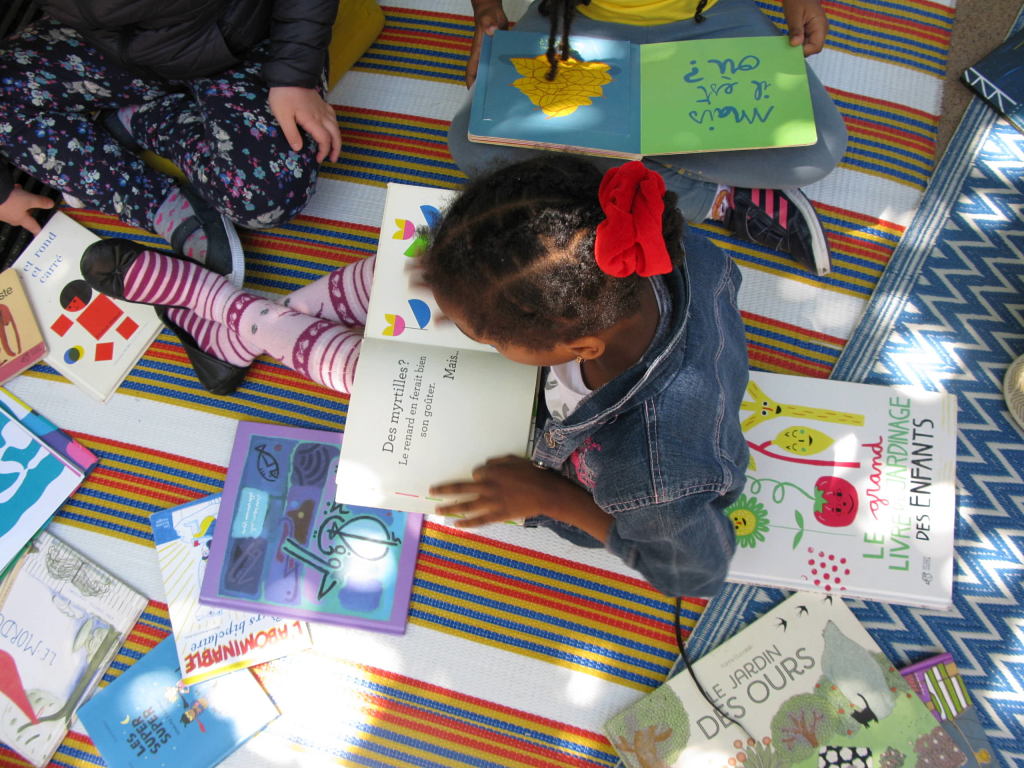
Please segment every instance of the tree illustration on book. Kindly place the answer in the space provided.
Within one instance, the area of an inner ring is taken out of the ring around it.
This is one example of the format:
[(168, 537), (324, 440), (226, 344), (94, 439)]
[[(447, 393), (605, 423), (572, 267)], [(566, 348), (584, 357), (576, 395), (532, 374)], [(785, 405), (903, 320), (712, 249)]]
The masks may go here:
[(592, 99), (603, 96), (603, 86), (612, 82), (609, 64), (597, 61), (583, 61), (571, 56), (564, 61), (560, 60), (554, 78), (549, 80), (550, 64), (545, 54), (530, 58), (514, 57), (510, 60), (521, 77), (511, 84), (529, 98), (532, 103), (540, 107), (548, 119), (570, 115), (580, 107), (592, 104)]

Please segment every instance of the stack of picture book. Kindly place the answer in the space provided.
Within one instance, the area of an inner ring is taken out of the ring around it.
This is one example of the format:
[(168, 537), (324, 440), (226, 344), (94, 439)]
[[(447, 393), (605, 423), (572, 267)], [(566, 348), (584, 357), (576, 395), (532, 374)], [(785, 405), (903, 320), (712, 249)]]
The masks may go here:
[(7, 391), (0, 387), (0, 511), (0, 573), (5, 569), (35, 534), (45, 526), (55, 512), (79, 486), (98, 460), (94, 454)]
[(753, 768), (907, 768), (927, 766), (953, 768), (967, 764), (967, 757), (887, 658), (840, 596), (798, 591), (718, 647), (680, 673), (606, 722), (605, 733), (628, 768), (717, 768), (742, 765)]

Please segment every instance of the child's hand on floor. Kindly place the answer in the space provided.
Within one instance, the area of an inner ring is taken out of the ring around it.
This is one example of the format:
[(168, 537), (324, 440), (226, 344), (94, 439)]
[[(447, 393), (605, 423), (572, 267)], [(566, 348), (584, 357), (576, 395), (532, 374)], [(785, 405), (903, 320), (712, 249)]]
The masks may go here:
[(41, 228), (39, 224), (31, 215), (31, 211), (35, 209), (53, 209), (55, 202), (47, 197), (27, 192), (17, 183), (11, 190), (10, 194), (0, 205), (0, 221), (12, 226), (21, 226), (33, 234), (39, 234)]
[(312, 88), (276, 86), (269, 89), (268, 104), (279, 124), (290, 147), (297, 152), (302, 149), (303, 143), (299, 128), (304, 129), (317, 144), (317, 163), (322, 162), (326, 156), (333, 162), (337, 162), (342, 144), (341, 135), (333, 108)]
[(431, 489), (431, 494), (437, 496), (459, 495), (475, 497), (437, 507), (438, 515), (465, 516), (454, 524), (459, 527), (474, 528), (485, 524), (545, 515), (581, 528), (602, 542), (606, 540), (613, 519), (597, 506), (588, 492), (555, 472), (538, 467), (522, 457), (506, 456), (492, 459), (474, 470), (472, 481), (455, 482), (438, 485)]

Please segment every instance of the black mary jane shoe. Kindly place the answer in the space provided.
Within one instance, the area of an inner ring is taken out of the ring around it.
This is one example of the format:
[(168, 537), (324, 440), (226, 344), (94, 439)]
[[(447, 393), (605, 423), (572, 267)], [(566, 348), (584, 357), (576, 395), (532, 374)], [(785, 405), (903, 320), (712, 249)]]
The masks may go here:
[(206, 390), (215, 395), (227, 395), (233, 393), (243, 382), (251, 366), (238, 366), (219, 359), (199, 348), (194, 337), (167, 317), (167, 307), (158, 307), (154, 307), (158, 316), (167, 328), (173, 332), (181, 342), (199, 381)]
[[(145, 250), (150, 250), (131, 240), (120, 238), (106, 238), (92, 243), (84, 250), (80, 262), (80, 269), (83, 277), (88, 285), (101, 293), (114, 298), (140, 304), (149, 304), (149, 302), (134, 302), (124, 297), (124, 282), (126, 273), (136, 258)], [(182, 258), (171, 254), (160, 252), (168, 258)]]

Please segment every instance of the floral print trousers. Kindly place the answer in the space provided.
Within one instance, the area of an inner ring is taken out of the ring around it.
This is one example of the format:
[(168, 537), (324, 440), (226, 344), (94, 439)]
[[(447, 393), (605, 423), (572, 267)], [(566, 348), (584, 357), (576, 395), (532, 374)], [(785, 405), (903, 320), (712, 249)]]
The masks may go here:
[(268, 88), (259, 73), (268, 48), (265, 42), (251, 51), (245, 63), (216, 75), (184, 81), (169, 81), (128, 72), (86, 43), (76, 32), (47, 17), (0, 44), (0, 154), (33, 177), (127, 223), (152, 231), (155, 213), (177, 182), (144, 164), (135, 150), (120, 143), (96, 117), (103, 111), (133, 106), (138, 108), (131, 118), (131, 135), (138, 145), (176, 163), (197, 193), (243, 228), (263, 228), (286, 222), (303, 208), (316, 185), (316, 144), (305, 135), (301, 152), (291, 150), (267, 104)]

